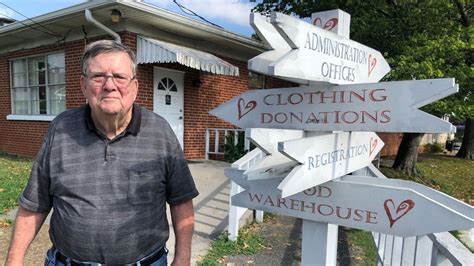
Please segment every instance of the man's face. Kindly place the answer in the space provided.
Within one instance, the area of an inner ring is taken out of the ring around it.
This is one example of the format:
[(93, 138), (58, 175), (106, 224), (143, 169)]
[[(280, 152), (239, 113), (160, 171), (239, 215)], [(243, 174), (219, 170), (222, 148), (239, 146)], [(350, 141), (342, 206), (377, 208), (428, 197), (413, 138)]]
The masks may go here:
[(81, 89), (87, 100), (94, 114), (99, 115), (125, 115), (130, 112), (137, 95), (138, 89), (138, 81), (134, 79), (132, 68), (132, 62), (126, 52), (114, 52), (101, 54), (89, 60), (86, 77), (82, 76), (80, 81), (81, 85)]

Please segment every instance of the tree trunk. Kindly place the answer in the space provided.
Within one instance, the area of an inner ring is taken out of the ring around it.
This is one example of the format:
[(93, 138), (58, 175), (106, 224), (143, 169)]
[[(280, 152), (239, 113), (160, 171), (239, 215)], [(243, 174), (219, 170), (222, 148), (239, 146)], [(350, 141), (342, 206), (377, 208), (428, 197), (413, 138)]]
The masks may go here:
[(464, 27), (468, 28), (470, 25), (470, 20), (465, 8), (463, 4), (460, 0), (454, 0), (454, 2), (456, 6), (458, 9), (459, 13), (461, 17), (461, 23)]
[(396, 156), (395, 161), (392, 167), (394, 169), (402, 171), (411, 176), (417, 174), (416, 168), (416, 164), (418, 157), (418, 148), (420, 144), (423, 137), (424, 133), (404, 133), (403, 137), (401, 142)]
[(468, 118), (465, 123), (465, 127), (463, 139), (460, 149), (456, 155), (456, 157), (474, 160), (474, 123), (473, 119)]

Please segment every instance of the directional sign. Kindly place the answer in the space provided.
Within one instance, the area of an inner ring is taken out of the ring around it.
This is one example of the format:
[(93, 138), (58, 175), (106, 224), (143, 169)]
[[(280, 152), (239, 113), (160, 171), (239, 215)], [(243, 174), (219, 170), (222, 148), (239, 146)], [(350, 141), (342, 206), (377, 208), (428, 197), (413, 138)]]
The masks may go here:
[(298, 129), (310, 131), (362, 131), (385, 132), (413, 132), (432, 133), (455, 132), (455, 127), (448, 122), (423, 112), (417, 109), (427, 104), (443, 98), (458, 91), (458, 87), (453, 78), (443, 79), (386, 82), (366, 84), (312, 87), (301, 87), (248, 91), (238, 96), (210, 111), (211, 114), (227, 121), (242, 128), (265, 128)]
[(305, 137), (305, 132), (301, 130), (289, 130), (279, 129), (257, 128), (246, 129), (245, 135), (247, 139), (248, 139), (255, 145), (267, 154), (271, 154), (278, 153), (278, 143), (282, 141), (298, 139)]
[(291, 16), (273, 12), (271, 15), (271, 22), (293, 50), (269, 66), (269, 71), (271, 75), (280, 76), (317, 81), (329, 82), (335, 84), (352, 84), (376, 82), (385, 76), (391, 69), (380, 52), (356, 42), (320, 28)]
[[(267, 51), (253, 58), (248, 61), (248, 69), (254, 72), (260, 73), (268, 75), (269, 65), (279, 58), (283, 57), (285, 54), (289, 53), (292, 49), (269, 21), (269, 17), (264, 16), (257, 13), (250, 13), (250, 24), (260, 38), (264, 42), (274, 50)], [(279, 77), (283, 79), (300, 84), (304, 84), (308, 85), (308, 80), (303, 80), (293, 79), (285, 77)]]
[(245, 173), (248, 179), (259, 179), (279, 177), (284, 177), (298, 164), (282, 154), (278, 151), (278, 142), (287, 140), (291, 140), (303, 138), (305, 135), (304, 131), (300, 130), (267, 129), (258, 128), (246, 129), (246, 137), (255, 145), (267, 155), (259, 162), (247, 170)]
[(382, 140), (374, 132), (339, 132), (341, 133), (328, 134), (320, 136), (280, 142), (279, 151), (300, 164), (293, 169), (278, 187), (282, 192), (282, 197), (286, 197), (358, 170), (369, 165), (384, 145)]
[(292, 171), (294, 167), (298, 165), (297, 163), (285, 156), (279, 153), (274, 154), (265, 156), (262, 160), (252, 167), (244, 172), (248, 180), (259, 179), (264, 179), (280, 177), (284, 177), (288, 175)]
[(246, 190), (232, 197), (231, 201), (233, 205), (291, 216), (314, 221), (334, 224), (398, 236), (406, 237), (453, 230), (466, 229), (474, 227), (474, 208), (442, 193), (413, 182), (400, 180), (353, 176), (345, 176), (338, 180), (334, 180), (319, 186), (313, 187), (295, 195), (283, 199), (277, 187), (281, 179), (249, 180), (244, 179), (243, 171), (229, 168), (225, 170), (227, 176)]

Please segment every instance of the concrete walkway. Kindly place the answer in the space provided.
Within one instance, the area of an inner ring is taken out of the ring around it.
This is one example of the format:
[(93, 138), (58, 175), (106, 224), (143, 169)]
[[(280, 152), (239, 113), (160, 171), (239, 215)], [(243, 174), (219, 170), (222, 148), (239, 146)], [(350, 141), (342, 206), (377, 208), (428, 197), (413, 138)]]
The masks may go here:
[[(230, 189), (228, 178), (224, 176), (224, 169), (231, 166), (228, 163), (216, 161), (204, 161), (193, 161), (189, 163), (189, 166), (195, 181), (197, 188), (200, 193), (198, 197), (194, 199), (195, 219), (195, 229), (193, 237), (191, 265), (195, 265), (197, 260), (201, 257), (205, 255), (212, 241), (218, 238), (221, 233), (227, 230), (228, 224), (229, 199)], [(171, 260), (174, 256), (174, 235), (171, 229), (169, 241), (168, 239), (167, 245), (170, 251), (168, 258)]]

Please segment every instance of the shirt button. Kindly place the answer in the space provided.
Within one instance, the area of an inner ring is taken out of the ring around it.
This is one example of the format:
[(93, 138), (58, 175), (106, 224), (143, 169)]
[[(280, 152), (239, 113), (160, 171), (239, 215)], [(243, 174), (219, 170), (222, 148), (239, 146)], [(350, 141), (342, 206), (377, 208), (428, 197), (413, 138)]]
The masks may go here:
[(108, 153), (106, 157), (107, 157), (107, 161), (115, 161), (116, 159), (116, 155), (112, 153)]

